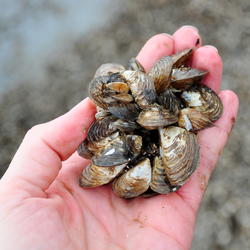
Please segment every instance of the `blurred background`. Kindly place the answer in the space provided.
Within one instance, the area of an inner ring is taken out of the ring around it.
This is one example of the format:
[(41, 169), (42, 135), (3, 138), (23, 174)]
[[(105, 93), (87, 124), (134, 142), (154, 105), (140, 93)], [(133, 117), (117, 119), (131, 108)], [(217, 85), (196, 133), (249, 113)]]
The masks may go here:
[(87, 91), (88, 84), (98, 66), (103, 63), (110, 62), (126, 63), (128, 59), (136, 54), (147, 39), (156, 34), (164, 32), (171, 34), (182, 25), (194, 25), (199, 29), (205, 44), (212, 44), (218, 48), (224, 63), (224, 70), (222, 88), (234, 90), (239, 96), (241, 107), (236, 125), (215, 172), (212, 177), (199, 213), (192, 249), (197, 250), (206, 250), (210, 249), (221, 250), (250, 249), (250, 167), (250, 143), (249, 122), (250, 93), (249, 88), (250, 72), (249, 68), (250, 58), (250, 0), (231, 1), (233, 0), (210, 1), (196, 0), (136, 0), (118, 0), (114, 1), (104, 0), (68, 0), (0, 0), (0, 154), (0, 169), (1, 175), (5, 172), (26, 131), (33, 125), (47, 121), (64, 113), (87, 96)]

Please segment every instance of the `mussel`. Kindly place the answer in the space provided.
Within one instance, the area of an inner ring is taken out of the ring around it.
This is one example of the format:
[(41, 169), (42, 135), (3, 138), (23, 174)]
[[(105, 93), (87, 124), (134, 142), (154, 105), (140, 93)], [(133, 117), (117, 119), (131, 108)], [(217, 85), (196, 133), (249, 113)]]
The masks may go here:
[(180, 52), (176, 54), (175, 55), (162, 57), (158, 62), (156, 62), (150, 71), (149, 74), (154, 80), (155, 88), (158, 94), (162, 92), (168, 88), (172, 79), (171, 80), (172, 71), (184, 65), (187, 61), (191, 55), (193, 51), (192, 49), (187, 49), (185, 50)]
[(148, 75), (140, 71), (127, 70), (121, 73), (121, 74), (126, 80), (130, 88), (132, 94), (135, 99), (135, 101), (142, 109), (147, 107), (149, 105), (154, 103), (156, 99), (156, 95), (154, 82), (152, 78)]
[(126, 166), (126, 164), (119, 165), (115, 166), (112, 166), (108, 168), (97, 166), (91, 163), (84, 169), (80, 178), (79, 183), (80, 181), (80, 186), (87, 188), (97, 187), (108, 183), (114, 179)]
[(108, 76), (114, 73), (121, 72), (119, 71), (125, 70), (125, 67), (123, 65), (115, 63), (106, 63), (104, 64), (103, 64), (97, 69), (95, 73), (94, 78), (96, 78), (100, 76)]
[(150, 185), (150, 187), (154, 192), (162, 194), (166, 194), (170, 192), (171, 192), (171, 186), (166, 176), (165, 169), (163, 162), (161, 157), (158, 156), (154, 158), (152, 170), (152, 179)]
[(78, 149), (79, 155), (87, 159), (91, 159), (91, 163), (84, 169), (80, 177), (80, 187), (91, 188), (111, 183), (113, 191), (117, 196), (124, 198), (147, 197), (157, 194), (166, 194), (177, 191), (187, 180), (199, 165), (199, 147), (196, 134), (200, 130), (212, 126), (220, 117), (223, 111), (223, 105), (218, 95), (212, 90), (204, 85), (202, 81), (207, 72), (196, 69), (190, 67), (190, 59), (194, 50), (190, 48), (169, 56), (165, 56), (156, 63), (148, 73), (136, 58), (131, 58), (126, 67), (119, 64), (104, 64), (100, 66), (89, 86), (89, 95), (97, 106), (96, 119), (89, 128), (87, 137), (80, 145)]
[(165, 170), (165, 173), (169, 182), (173, 186), (182, 186), (187, 179), (194, 171), (197, 167), (199, 162), (199, 144), (198, 146), (196, 135), (182, 128), (175, 126), (171, 126), (159, 129), (160, 137), (160, 152)]
[[(211, 126), (213, 122), (217, 120), (221, 117), (223, 110), (223, 105), (219, 97), (213, 90), (206, 86), (200, 84), (196, 84), (189, 89), (184, 91), (181, 95), (182, 98), (189, 109), (188, 109), (181, 113), (179, 125), (183, 126), (183, 119), (189, 120), (192, 125), (193, 130), (197, 130), (205, 128)], [(186, 129), (185, 125), (184, 126)]]
[(138, 123), (143, 127), (150, 130), (156, 129), (160, 127), (164, 127), (177, 122), (178, 120), (178, 116), (174, 113), (170, 112), (170, 110), (165, 109), (161, 106), (157, 104), (152, 104), (154, 105), (151, 105), (146, 109), (142, 111), (141, 112), (138, 117), (137, 119), (137, 123)]
[(114, 193), (123, 198), (131, 198), (136, 197), (142, 194), (146, 191), (148, 190), (151, 180), (151, 166), (150, 161), (147, 157), (146, 159), (142, 161), (137, 164), (132, 168), (118, 178), (114, 180), (113, 185), (112, 185)]

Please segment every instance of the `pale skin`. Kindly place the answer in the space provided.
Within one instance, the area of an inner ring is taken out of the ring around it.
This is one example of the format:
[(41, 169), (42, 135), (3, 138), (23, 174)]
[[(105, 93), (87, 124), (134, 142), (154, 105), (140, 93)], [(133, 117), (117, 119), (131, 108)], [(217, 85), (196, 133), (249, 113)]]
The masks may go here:
[(196, 47), (192, 61), (192, 66), (210, 72), (203, 82), (218, 93), (224, 105), (224, 111), (222, 117), (216, 122), (214, 127), (201, 131), (198, 136), (200, 147), (200, 165), (185, 185), (176, 192), (166, 195), (160, 195), (150, 198), (139, 198), (131, 200), (125, 200), (117, 197), (113, 194), (109, 185), (92, 189), (84, 189), (78, 186), (79, 175), (88, 162), (75, 153), (78, 146), (86, 136), (87, 129), (94, 119), (95, 106), (88, 98), (84, 100), (64, 115), (52, 121), (38, 125), (29, 130), (12, 161), (7, 171), (0, 182), (0, 245), (2, 249), (30, 249), (89, 249), (93, 250), (112, 249), (152, 249), (161, 250), (190, 249), (197, 212), (210, 176), (226, 143), (237, 115), (238, 105), (238, 97), (231, 91), (227, 90), (221, 91), (220, 87), (222, 72), (222, 62), (217, 50), (211, 46), (202, 46), (200, 35), (194, 27), (185, 26), (177, 30), (173, 35), (161, 34), (157, 35), (148, 40), (136, 57), (147, 70), (160, 58), (165, 55), (169, 55), (187, 48)]

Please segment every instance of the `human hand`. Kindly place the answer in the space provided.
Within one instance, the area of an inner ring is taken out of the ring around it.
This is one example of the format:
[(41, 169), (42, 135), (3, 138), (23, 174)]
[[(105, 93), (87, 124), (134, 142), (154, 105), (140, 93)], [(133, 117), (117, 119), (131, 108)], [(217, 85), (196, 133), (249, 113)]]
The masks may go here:
[(238, 108), (238, 98), (232, 91), (220, 91), (222, 68), (221, 59), (216, 49), (210, 46), (201, 46), (201, 39), (197, 31), (193, 27), (184, 26), (175, 32), (173, 36), (165, 34), (160, 34), (151, 38), (140, 51), (137, 58), (147, 71), (160, 58), (191, 47), (198, 47), (193, 56), (192, 67), (210, 72), (203, 82), (218, 93), (224, 105), (224, 111), (222, 117), (216, 122), (215, 126), (199, 132), (198, 137), (201, 158), (199, 167), (190, 178), (177, 192), (166, 195), (159, 195), (148, 199), (144, 198), (138, 198), (131, 200), (126, 200), (116, 197), (109, 186), (105, 186), (92, 189), (84, 189), (78, 186), (78, 179), (83, 167), (87, 165), (88, 161), (78, 156), (75, 152), (78, 146), (86, 136), (87, 129), (94, 119), (95, 107), (90, 100), (86, 99), (64, 115), (50, 122), (33, 127), (26, 135), (7, 171), (0, 182), (0, 246), (4, 249), (91, 249), (95, 250), (108, 249), (190, 249), (193, 231), (198, 208), (209, 179), (221, 152), (226, 143), (236, 117)]

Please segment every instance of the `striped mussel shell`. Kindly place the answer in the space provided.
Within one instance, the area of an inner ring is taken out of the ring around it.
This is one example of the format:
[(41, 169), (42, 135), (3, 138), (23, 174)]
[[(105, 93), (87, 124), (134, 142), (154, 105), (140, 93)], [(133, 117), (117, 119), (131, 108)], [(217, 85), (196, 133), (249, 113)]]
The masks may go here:
[(185, 50), (173, 55), (167, 56), (162, 57), (159, 61), (157, 61), (151, 69), (149, 73), (149, 75), (153, 78), (155, 86), (156, 91), (158, 94), (162, 92), (168, 88), (171, 82), (171, 77), (173, 69), (175, 69), (181, 66), (185, 65), (185, 64), (188, 60), (192, 54), (193, 50), (191, 49), (187, 49)]
[(151, 165), (150, 160), (147, 158), (138, 163), (132, 168), (122, 175), (113, 181), (112, 186), (114, 193), (118, 196), (124, 198), (133, 198), (138, 196), (142, 194), (147, 191), (150, 185), (151, 179)]
[(116, 166), (112, 166), (108, 168), (97, 166), (92, 163), (91, 163), (84, 169), (80, 177), (79, 182), (81, 187), (90, 188), (101, 186), (108, 183), (114, 179), (126, 166), (127, 164), (118, 165)]
[[(221, 117), (223, 110), (223, 105), (219, 97), (213, 90), (206, 86), (201, 84), (197, 84), (190, 88), (191, 89), (186, 90), (181, 94), (181, 98), (183, 99), (185, 103), (187, 108), (191, 108), (181, 113), (180, 119), (190, 120), (190, 123), (194, 125), (194, 130), (197, 130), (209, 127), (217, 120)], [(185, 117), (184, 119), (183, 114)], [(197, 114), (200, 113), (200, 115)]]
[(177, 122), (178, 120), (178, 116), (174, 113), (170, 112), (170, 110), (166, 109), (165, 109), (161, 106), (157, 104), (152, 104), (154, 105), (150, 105), (147, 109), (144, 109), (139, 115), (137, 119), (137, 123), (138, 123), (143, 127), (149, 130), (152, 130), (157, 129), (160, 127), (164, 127)]
[(199, 147), (195, 133), (189, 132), (185, 129), (175, 126), (170, 126), (166, 128), (159, 129), (160, 137), (160, 153), (167, 178), (171, 186), (182, 186), (194, 171), (197, 167), (199, 162)]

